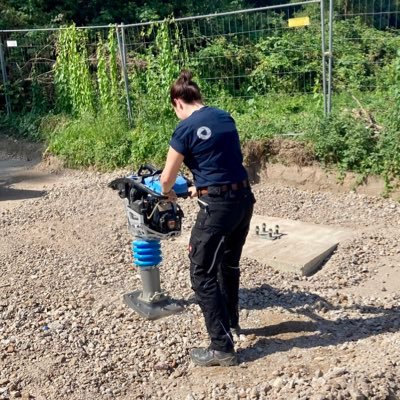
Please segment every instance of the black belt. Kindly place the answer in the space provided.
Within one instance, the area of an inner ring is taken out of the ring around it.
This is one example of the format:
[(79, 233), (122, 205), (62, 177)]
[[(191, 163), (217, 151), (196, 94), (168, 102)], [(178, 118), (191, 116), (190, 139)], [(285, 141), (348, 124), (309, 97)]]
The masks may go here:
[(230, 190), (236, 191), (250, 186), (248, 180), (244, 180), (239, 182), (221, 185), (219, 186), (213, 186), (198, 188), (197, 191), (198, 197), (209, 194), (209, 192), (211, 192), (216, 195), (226, 192)]

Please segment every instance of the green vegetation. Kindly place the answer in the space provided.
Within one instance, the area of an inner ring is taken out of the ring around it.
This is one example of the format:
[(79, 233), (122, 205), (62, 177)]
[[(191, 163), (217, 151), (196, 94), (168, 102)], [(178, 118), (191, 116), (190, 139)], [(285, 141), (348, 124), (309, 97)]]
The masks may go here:
[(58, 111), (62, 111), (69, 112), (75, 115), (80, 115), (81, 113), (94, 111), (92, 83), (88, 65), (88, 57), (86, 43), (86, 31), (75, 29), (75, 25), (60, 31), (57, 46), (57, 60), (55, 66), (55, 84), (57, 104)]
[[(126, 101), (115, 27), (90, 39), (87, 31), (76, 29), (73, 25), (59, 32), (56, 42), (57, 58), (54, 68), (54, 89), (41, 85), (40, 74), (32, 74), (31, 85), (23, 96), (19, 92), (13, 95), (13, 108), (21, 111), (10, 119), (0, 117), (7, 133), (49, 142), (49, 150), (64, 159), (67, 165), (75, 167), (95, 166), (103, 170), (128, 165), (135, 166), (147, 160), (162, 165), (168, 146), (168, 142), (177, 121), (169, 101), (169, 87), (183, 67), (194, 70), (207, 104), (227, 109), (236, 120), (243, 143), (284, 134), (310, 143), (318, 160), (325, 165), (336, 165), (343, 175), (346, 171), (358, 172), (361, 178), (373, 173), (384, 177), (389, 191), (400, 174), (400, 56), (397, 52), (400, 40), (396, 32), (379, 30), (356, 18), (336, 22), (333, 113), (328, 119), (323, 116), (320, 34), (318, 24), (295, 30), (282, 29), (287, 23), (284, 15), (272, 14), (269, 22), (271, 29), (268, 35), (223, 35), (224, 21), (219, 21), (220, 34), (206, 36), (207, 26), (194, 32), (170, 19), (135, 30), (127, 55), (133, 123), (130, 127), (126, 117)], [(236, 81), (224, 78), (233, 72), (242, 78)], [(221, 79), (209, 79), (211, 75)]]
[[(28, 2), (21, 0), (0, 0), (0, 29), (27, 28), (49, 26), (60, 26), (74, 22), (77, 26), (122, 23), (131, 23), (163, 19), (171, 15), (182, 16), (219, 12), (234, 9), (248, 8), (254, 6), (254, 2), (245, 0), (215, 0), (211, 2), (200, 2), (193, 0), (171, 0), (167, 1), (153, 0), (135, 0), (131, 1), (121, 0), (88, 0), (84, 2), (77, 0), (37, 0)], [(280, 0), (268, 0), (269, 4), (273, 3), (279, 4)]]
[(78, 167), (94, 165), (106, 169), (111, 169), (124, 166), (129, 159), (131, 153), (132, 143), (132, 136), (129, 131), (126, 118), (117, 114), (99, 114), (95, 116), (92, 114), (82, 114), (79, 119), (67, 121), (57, 125), (55, 129), (51, 131), (49, 138), (50, 142), (49, 150), (58, 155), (65, 160), (67, 165), (71, 167)]
[[(25, 28), (52, 26), (59, 26), (75, 22), (78, 26), (108, 24), (117, 22), (130, 23), (163, 19), (171, 15), (178, 17), (221, 12), (232, 10), (283, 4), (293, 2), (293, 0), (218, 0), (202, 2), (191, 0), (170, 0), (166, 1), (154, 0), (134, 0), (128, 2), (124, 0), (88, 0), (84, 2), (77, 0), (54, 0), (50, 1), (42, 0), (29, 1), (17, 0), (0, 0), (0, 29)], [(367, 0), (335, 0), (334, 5), (336, 10), (344, 15), (361, 13), (367, 13), (368, 23), (379, 28), (387, 25), (399, 28), (400, 21), (394, 11), (398, 11), (398, 0), (385, 1)]]

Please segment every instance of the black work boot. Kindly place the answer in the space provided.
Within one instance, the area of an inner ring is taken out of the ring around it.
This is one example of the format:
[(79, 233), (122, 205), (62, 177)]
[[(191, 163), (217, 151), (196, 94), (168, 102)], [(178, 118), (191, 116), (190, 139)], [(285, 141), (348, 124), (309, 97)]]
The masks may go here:
[(208, 348), (196, 348), (191, 351), (191, 358), (194, 364), (201, 366), (233, 366), (238, 364), (236, 353), (234, 351), (226, 352), (215, 350)]

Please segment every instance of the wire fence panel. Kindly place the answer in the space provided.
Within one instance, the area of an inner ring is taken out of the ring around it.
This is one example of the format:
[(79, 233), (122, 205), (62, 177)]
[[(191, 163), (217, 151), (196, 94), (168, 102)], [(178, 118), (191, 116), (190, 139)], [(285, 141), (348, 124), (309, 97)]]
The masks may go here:
[(35, 107), (40, 107), (41, 100), (46, 98), (50, 101), (54, 98), (52, 69), (55, 57), (54, 39), (56, 32), (44, 32), (32, 31), (30, 32), (14, 32), (5, 34), (1, 34), (1, 41), (3, 45), (8, 83), (6, 88), (11, 100), (11, 107), (14, 111), (18, 111), (19, 105), (23, 104), (26, 109), (35, 109)]
[(358, 17), (365, 23), (378, 29), (399, 28), (400, 18), (399, 20), (400, 7), (399, 0), (360, 0), (356, 1), (346, 0), (335, 0), (336, 12), (336, 18), (343, 19)]
[[(16, 112), (39, 112), (53, 109), (55, 104), (54, 67), (57, 55), (57, 45), (60, 29), (49, 29), (47, 30), (31, 30), (0, 32), (0, 40), (4, 52), (6, 83), (2, 80), (0, 102), (0, 107), (5, 110), (5, 92), (9, 96), (12, 110)], [(106, 41), (108, 29), (85, 29), (84, 31), (87, 36), (88, 63), (92, 72), (97, 69), (96, 50), (99, 37)]]
[(360, 0), (356, 1), (344, 0), (336, 0), (334, 11), (334, 52), (333, 87), (336, 92), (353, 93), (358, 91), (367, 92), (379, 91), (384, 92), (392, 82), (389, 79), (393, 61), (400, 46), (399, 34), (400, 22), (399, 16), (400, 10), (400, 0)]
[[(320, 3), (311, 2), (305, 6), (288, 5), (277, 8), (209, 17), (178, 20), (171, 27), (169, 34), (172, 46), (180, 49), (172, 61), (177, 65), (186, 66), (192, 69), (206, 86), (209, 95), (223, 90), (233, 97), (251, 97), (255, 95), (265, 95), (270, 92), (301, 93), (314, 93), (322, 88), (321, 39)], [(157, 32), (135, 25), (127, 28), (128, 65), (146, 65), (142, 56), (152, 50), (157, 40)], [(306, 27), (294, 29), (288, 27), (288, 20), (298, 15), (308, 15), (312, 23)]]
[[(173, 21), (120, 26), (121, 77), (125, 77), (125, 88), (129, 90), (128, 103), (132, 101), (134, 107), (140, 105), (140, 98), (151, 93), (156, 76), (165, 89), (166, 97), (170, 85), (183, 66), (192, 69), (201, 83), (207, 99), (213, 99), (224, 94), (237, 98), (248, 98), (283, 93), (287, 95), (322, 93), (323, 81), (322, 66), (320, 0), (310, 0), (297, 3), (205, 16), (184, 18)], [(5, 91), (10, 96), (12, 111), (38, 111), (55, 109), (54, 67), (59, 30), (41, 30), (9, 31), (0, 33), (0, 39), (4, 46), (5, 70), (8, 82), (1, 92), (0, 107), (5, 110)], [(100, 36), (104, 41), (111, 27), (86, 28), (88, 61), (94, 81), (97, 67), (96, 50)], [(309, 16), (310, 23), (303, 27), (289, 28), (288, 20), (299, 16)]]
[[(157, 108), (161, 104), (159, 87), (163, 87), (163, 96), (168, 97), (168, 88), (182, 67), (191, 68), (200, 82), (206, 98), (211, 101), (222, 96), (247, 99), (262, 96), (285, 95), (290, 96), (308, 94), (317, 95), (329, 90), (332, 84), (335, 94), (365, 91), (385, 90), (390, 84), (390, 70), (399, 48), (400, 0), (338, 0), (334, 2), (334, 58), (328, 71), (328, 80), (324, 83), (323, 59), (325, 55), (321, 24), (321, 0), (311, 0), (295, 3), (288, 2), (275, 6), (218, 14), (183, 18), (173, 21), (148, 23), (119, 26), (119, 61), (121, 88), (129, 93), (127, 99), (130, 116), (139, 107), (147, 107), (151, 100)], [(56, 101), (54, 75), (59, 29), (0, 31), (0, 62), (1, 66), (0, 95), (0, 110), (10, 112), (43, 112), (55, 109)], [(110, 30), (116, 31), (116, 27), (85, 27), (88, 62), (93, 86), (96, 87), (97, 59), (97, 50), (100, 38), (105, 41)], [(308, 17), (310, 22), (301, 27), (291, 28), (289, 22), (298, 17)], [(329, 25), (329, 1), (325, 0), (325, 26)], [(144, 96), (150, 101), (143, 104)]]

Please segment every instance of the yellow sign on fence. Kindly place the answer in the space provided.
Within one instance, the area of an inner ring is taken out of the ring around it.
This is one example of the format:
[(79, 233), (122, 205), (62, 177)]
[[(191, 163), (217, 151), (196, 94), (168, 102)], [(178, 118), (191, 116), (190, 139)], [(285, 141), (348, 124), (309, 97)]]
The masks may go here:
[(310, 18), (308, 17), (299, 17), (295, 18), (292, 18), (288, 20), (288, 25), (290, 28), (297, 27), (309, 26), (310, 24)]

